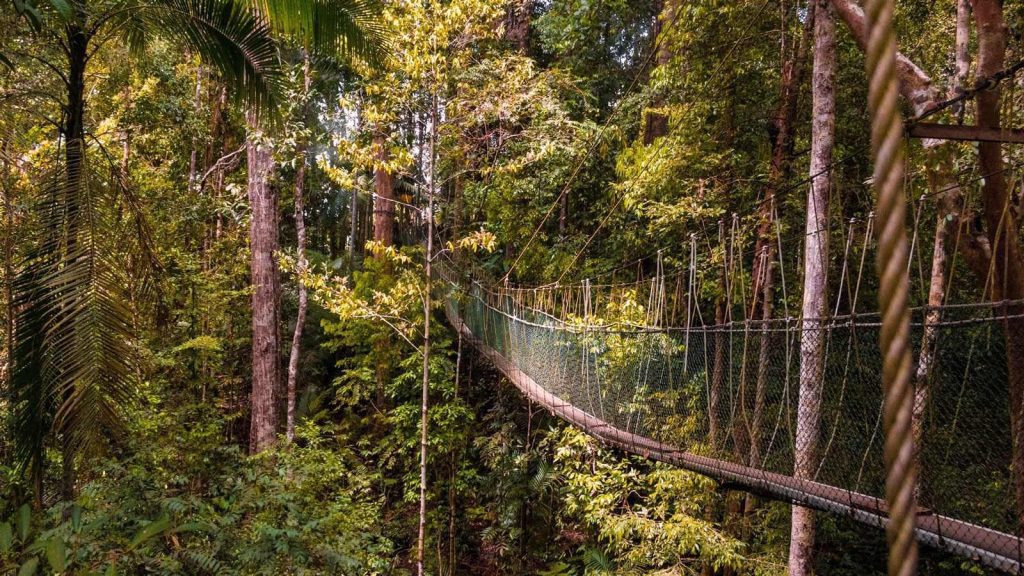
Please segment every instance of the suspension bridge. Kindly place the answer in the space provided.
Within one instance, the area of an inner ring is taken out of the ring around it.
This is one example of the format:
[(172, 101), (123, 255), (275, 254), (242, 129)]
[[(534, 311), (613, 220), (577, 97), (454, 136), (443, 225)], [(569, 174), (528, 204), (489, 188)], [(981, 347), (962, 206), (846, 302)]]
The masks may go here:
[[(721, 318), (706, 322), (699, 305), (698, 271), (692, 260), (673, 289), (672, 277), (661, 272), (653, 278), (624, 283), (557, 285), (529, 288), (487, 284), (450, 260), (438, 267), (446, 288), (445, 309), (449, 322), (529, 399), (605, 443), (625, 451), (705, 475), (734, 488), (851, 518), (884, 529), (889, 521), (884, 495), (881, 360), (878, 342), (880, 323), (878, 314), (856, 312), (856, 301), (862, 282), (845, 263), (834, 315), (808, 323), (782, 310), (782, 317), (768, 320)], [(1020, 314), (1021, 302), (944, 305), (938, 322), (924, 307), (913, 310), (913, 340), (919, 343), (926, 329), (935, 347), (926, 384), (919, 381), (919, 493), (915, 536), (923, 544), (972, 559), (996, 570), (1021, 574), (1024, 542), (1017, 534), (1017, 514), (1011, 470), (1011, 440), (1004, 326)], [(795, 476), (797, 412), (801, 375), (801, 343), (820, 343), (820, 396), (816, 409), (816, 442), (811, 476)]]

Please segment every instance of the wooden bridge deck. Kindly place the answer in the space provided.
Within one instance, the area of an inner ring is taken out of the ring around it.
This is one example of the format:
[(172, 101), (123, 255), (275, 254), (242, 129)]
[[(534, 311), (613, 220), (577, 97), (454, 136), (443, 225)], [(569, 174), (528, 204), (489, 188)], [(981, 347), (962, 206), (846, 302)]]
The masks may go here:
[[(450, 321), (472, 345), (510, 380), (525, 396), (572, 424), (612, 446), (657, 461), (662, 461), (771, 498), (837, 514), (844, 514), (860, 522), (884, 529), (889, 520), (884, 499), (833, 486), (691, 453), (618, 428), (579, 408), (551, 393), (472, 332), (468, 326), (445, 309)], [(922, 544), (974, 559), (990, 567), (1015, 574), (1022, 573), (1022, 540), (1016, 536), (922, 510), (918, 515), (915, 535)]]

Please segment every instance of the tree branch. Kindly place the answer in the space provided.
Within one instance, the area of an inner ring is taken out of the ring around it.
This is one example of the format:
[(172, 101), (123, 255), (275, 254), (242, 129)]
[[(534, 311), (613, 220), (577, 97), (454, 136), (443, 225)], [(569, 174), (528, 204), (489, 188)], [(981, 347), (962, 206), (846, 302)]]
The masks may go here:
[[(940, 99), (937, 91), (933, 85), (932, 80), (920, 67), (908, 58), (901, 52), (897, 52), (897, 73), (899, 78), (900, 90), (901, 95), (911, 103), (915, 115), (919, 115), (936, 105)], [(853, 0), (831, 0), (837, 12), (851, 33), (854, 39), (862, 51), (866, 48), (867, 40), (867, 34), (865, 16), (862, 8)]]

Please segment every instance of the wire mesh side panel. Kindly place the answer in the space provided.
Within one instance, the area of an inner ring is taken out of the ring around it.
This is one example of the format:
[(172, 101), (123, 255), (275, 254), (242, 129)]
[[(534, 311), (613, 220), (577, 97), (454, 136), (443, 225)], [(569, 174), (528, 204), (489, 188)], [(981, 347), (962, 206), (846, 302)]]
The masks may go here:
[[(853, 508), (866, 508), (884, 518), (881, 410), (882, 396), (877, 317), (833, 319), (809, 330), (795, 320), (739, 323), (693, 330), (593, 329), (540, 314), (506, 300), (471, 294), (448, 300), (449, 312), (463, 321), (471, 332), (550, 394), (616, 429), (721, 462), (792, 477), (797, 443), (798, 415), (801, 392), (817, 386), (821, 396), (813, 410), (803, 412), (813, 418), (813, 442), (798, 455), (811, 461), (809, 477), (793, 485), (820, 490)], [(942, 323), (930, 327), (933, 352), (923, 357), (917, 348), (914, 356), (928, 368), (917, 372), (921, 524), (942, 537), (967, 542), (966, 554), (973, 545), (1018, 559), (1021, 542), (1016, 537), (1018, 512), (1011, 469), (1010, 411), (1004, 326), (995, 307), (963, 307), (945, 311)], [(925, 329), (919, 317), (914, 325), (913, 341), (918, 349)]]

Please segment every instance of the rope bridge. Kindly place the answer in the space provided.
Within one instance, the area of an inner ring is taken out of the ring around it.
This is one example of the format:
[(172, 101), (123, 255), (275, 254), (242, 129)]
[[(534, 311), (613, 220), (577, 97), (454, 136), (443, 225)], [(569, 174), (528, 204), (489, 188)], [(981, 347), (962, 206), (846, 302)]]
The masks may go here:
[[(883, 529), (889, 520), (884, 499), (881, 360), (878, 343), (880, 323), (877, 314), (838, 315), (805, 324), (793, 317), (770, 320), (739, 320), (705, 324), (689, 295), (685, 304), (674, 300), (663, 275), (649, 282), (601, 286), (583, 285), (531, 289), (489, 288), (442, 262), (440, 273), (448, 289), (444, 307), (450, 322), (528, 398), (590, 434), (625, 451), (672, 464), (769, 497), (847, 516)], [(926, 323), (935, 349), (918, 426), (920, 477), (916, 538), (924, 544), (968, 557), (995, 569), (1021, 574), (1024, 544), (1016, 531), (1004, 325), (1020, 308), (1018, 302), (944, 306), (941, 321)], [(797, 404), (801, 371), (800, 345), (810, 338), (822, 345), (818, 445), (813, 454), (813, 479), (793, 477)], [(914, 310), (913, 341), (921, 342), (926, 308)], [(677, 308), (685, 310), (685, 327), (674, 326), (668, 319), (677, 315)]]

